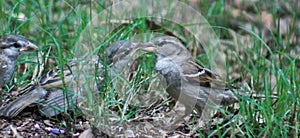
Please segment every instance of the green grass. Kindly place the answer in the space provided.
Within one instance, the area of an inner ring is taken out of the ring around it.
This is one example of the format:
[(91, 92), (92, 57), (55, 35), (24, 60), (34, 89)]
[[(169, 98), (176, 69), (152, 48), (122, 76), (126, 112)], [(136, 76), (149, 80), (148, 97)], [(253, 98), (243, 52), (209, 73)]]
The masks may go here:
[[(100, 35), (95, 38), (89, 39), (92, 35), (87, 31), (91, 31), (86, 28), (94, 17), (92, 11), (101, 12), (105, 7), (105, 1), (93, 2), (62, 1), (58, 2), (52, 0), (48, 1), (30, 1), (24, 0), (22, 1), (14, 0), (10, 2), (0, 0), (0, 8), (1, 36), (13, 33), (22, 34), (35, 42), (39, 47), (38, 52), (30, 53), (24, 56), (18, 61), (19, 65), (24, 64), (28, 65), (28, 70), (23, 74), (19, 74), (15, 73), (14, 85), (10, 85), (6, 90), (19, 88), (37, 79), (37, 75), (32, 75), (36, 66), (46, 69), (43, 73), (57, 65), (63, 69), (66, 62), (71, 59), (80, 55), (77, 50), (82, 51), (82, 49), (76, 45), (83, 33), (87, 40), (95, 41), (99, 41), (95, 47), (99, 50), (94, 52), (102, 55), (105, 71), (104, 69), (105, 84), (99, 93), (89, 93), (89, 102), (87, 107), (92, 107), (85, 112), (88, 113), (87, 118), (94, 120), (94, 126), (100, 125), (105, 121), (105, 116), (113, 116), (121, 122), (125, 122), (128, 120), (136, 120), (135, 115), (147, 112), (146, 108), (139, 108), (139, 104), (134, 104), (139, 95), (153, 92), (164, 93), (160, 91), (146, 91), (153, 78), (155, 55), (145, 54), (140, 58), (143, 62), (139, 65), (136, 77), (130, 82), (120, 76), (119, 82), (123, 87), (124, 92), (119, 92), (117, 88), (110, 85), (112, 78), (107, 77), (108, 66), (104, 55), (105, 47), (113, 41), (126, 39), (133, 40), (140, 34), (148, 34), (152, 31), (147, 24), (144, 19), (135, 20), (132, 24), (119, 27), (118, 30), (109, 33), (105, 36)], [(297, 15), (298, 9), (292, 5), (290, 6), (292, 13), (282, 13), (292, 17), (292, 26), (290, 26), (289, 32), (283, 36), (280, 29), (279, 24), (268, 36), (263, 36), (263, 31), (262, 24), (258, 24), (258, 32), (254, 31), (253, 23), (251, 29), (243, 27), (233, 31), (242, 33), (230, 33), (231, 29), (229, 21), (238, 18), (234, 18), (231, 13), (224, 12), (224, 4), (227, 2), (222, 0), (209, 4), (206, 1), (200, 2), (201, 7), (201, 11), (213, 28), (227, 48), (224, 52), (226, 55), (226, 67), (227, 77), (229, 82), (237, 82), (241, 79), (248, 84), (250, 88), (258, 93), (269, 95), (276, 91), (279, 97), (275, 100), (270, 98), (254, 100), (253, 98), (242, 97), (239, 106), (239, 111), (233, 118), (232, 122), (228, 123), (221, 123), (208, 132), (198, 129), (196, 132), (203, 136), (216, 136), (223, 137), (228, 136), (233, 131), (236, 136), (257, 137), (296, 137), (300, 135), (299, 128), (300, 77), (299, 64), (299, 57), (291, 55), (290, 51), (296, 48), (297, 44), (293, 41), (287, 41), (294, 38), (295, 34), (299, 34), (299, 29), (296, 25), (299, 19)], [(271, 5), (261, 0), (251, 4), (253, 14), (260, 16), (264, 9), (259, 5), (263, 4), (276, 7), (267, 10), (273, 17), (273, 23), (279, 22), (280, 18), (279, 14), (283, 10), (277, 6), (275, 1)], [(207, 57), (201, 52), (197, 52), (195, 58), (203, 65), (207, 65)], [(108, 28), (95, 27), (93, 31), (107, 31)], [(232, 115), (232, 112), (221, 110), (220, 112), (226, 116)], [(148, 41), (151, 36), (147, 35), (142, 37), (142, 41)], [(70, 115), (70, 118), (65, 121), (72, 122), (76, 117)], [(191, 37), (186, 34), (180, 34), (186, 40)], [(17, 19), (20, 15), (25, 15), (26, 19)], [(42, 63), (50, 59), (55, 62)], [(156, 31), (159, 32), (165, 32), (164, 28)], [(180, 31), (180, 27), (170, 29)], [(163, 27), (169, 28), (168, 22)], [(103, 18), (110, 20), (109, 16)], [(264, 41), (268, 38), (269, 42)], [(37, 55), (39, 60), (36, 60)]]

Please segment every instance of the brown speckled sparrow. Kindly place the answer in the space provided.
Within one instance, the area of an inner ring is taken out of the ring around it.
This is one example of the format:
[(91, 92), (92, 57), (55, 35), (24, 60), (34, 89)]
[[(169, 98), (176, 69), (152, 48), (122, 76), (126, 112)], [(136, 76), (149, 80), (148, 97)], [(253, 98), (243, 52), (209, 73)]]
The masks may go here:
[(24, 37), (19, 35), (9, 35), (0, 39), (0, 90), (4, 85), (8, 83), (11, 78), (15, 68), (18, 57), (22, 55), (24, 53), (28, 51), (37, 49), (38, 47), (34, 44), (28, 40)]
[[(29, 105), (33, 104), (37, 102), (42, 103), (41, 112), (48, 116), (54, 116), (64, 111), (69, 107), (73, 108), (76, 103), (80, 100), (74, 92), (68, 93), (68, 99), (69, 103), (65, 102), (68, 100), (65, 97), (64, 91), (57, 88), (62, 87), (62, 80), (60, 76), (61, 71), (58, 67), (52, 70), (51, 70), (45, 75), (34, 85), (29, 86), (22, 91), (28, 91), (16, 100), (1, 108), (0, 111), (0, 115), (8, 117), (14, 117), (18, 115), (21, 111)], [(115, 73), (119, 73), (124, 70), (125, 66), (128, 66), (128, 62), (132, 59), (132, 55), (130, 53), (138, 48), (139, 44), (138, 43), (134, 43), (127, 41), (121, 40), (123, 41), (117, 41), (111, 44), (107, 47), (106, 51), (108, 58), (108, 63), (113, 71), (110, 75)], [(64, 76), (65, 84), (68, 85), (70, 81), (74, 80), (72, 72), (76, 70), (77, 64), (70, 62), (63, 72)], [(103, 80), (102, 75), (99, 75), (99, 80)], [(100, 83), (96, 85), (101, 85)]]
[(232, 91), (226, 88), (224, 82), (220, 80), (218, 76), (211, 71), (199, 65), (193, 58), (189, 52), (181, 42), (177, 39), (173, 37), (167, 36), (164, 36), (155, 38), (151, 41), (153, 45), (149, 45), (143, 48), (145, 51), (152, 52), (157, 56), (157, 59), (155, 67), (159, 74), (164, 78), (167, 83), (167, 92), (174, 98), (180, 102), (186, 107), (185, 112), (185, 116), (191, 113), (193, 108), (197, 109), (198, 113), (202, 114), (202, 110), (206, 107), (210, 107), (216, 105), (221, 105), (225, 106), (237, 102), (237, 98)]

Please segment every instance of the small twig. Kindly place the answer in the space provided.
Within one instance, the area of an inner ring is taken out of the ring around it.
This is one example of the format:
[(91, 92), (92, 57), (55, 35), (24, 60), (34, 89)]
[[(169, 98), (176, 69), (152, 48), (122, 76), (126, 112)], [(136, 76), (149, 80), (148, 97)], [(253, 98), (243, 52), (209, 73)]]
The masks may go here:
[(13, 132), (14, 136), (16, 136), (18, 138), (24, 138), (17, 132), (16, 128), (15, 128), (11, 125), (10, 124), (10, 128)]

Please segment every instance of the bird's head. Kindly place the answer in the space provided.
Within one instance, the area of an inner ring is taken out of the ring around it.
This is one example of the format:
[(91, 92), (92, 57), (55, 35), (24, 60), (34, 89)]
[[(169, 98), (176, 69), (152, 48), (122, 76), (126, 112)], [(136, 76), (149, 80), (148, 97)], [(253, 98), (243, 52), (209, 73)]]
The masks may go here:
[(0, 49), (3, 53), (9, 57), (14, 58), (19, 58), (17, 57), (28, 51), (34, 50), (38, 48), (37, 46), (30, 41), (24, 37), (19, 35), (9, 35), (5, 37), (4, 36), (1, 40), (0, 38)]
[(177, 38), (169, 36), (160, 36), (162, 37), (157, 37), (151, 40), (150, 43), (152, 44), (146, 44), (144, 45), (143, 50), (147, 51), (148, 52), (153, 52), (158, 58), (159, 59), (163, 58), (168, 57), (176, 58), (176, 56), (187, 55), (189, 55), (189, 53), (182, 43)]
[(130, 52), (132, 52), (138, 45), (135, 43), (133, 43), (129, 41), (123, 40), (118, 41), (114, 42), (107, 47), (106, 50), (107, 56), (108, 54), (109, 63), (113, 63), (120, 59), (121, 59), (130, 54)]
[(140, 48), (147, 47), (143, 45), (149, 45), (146, 43), (142, 43), (132, 42), (125, 40), (120, 40), (122, 41), (117, 41), (111, 44), (106, 48), (106, 52), (108, 56), (109, 62), (110, 63), (115, 63), (121, 59), (125, 60), (124, 61), (124, 62), (128, 62), (128, 60), (137, 58), (132, 56), (136, 56), (137, 55), (133, 53), (137, 52)]

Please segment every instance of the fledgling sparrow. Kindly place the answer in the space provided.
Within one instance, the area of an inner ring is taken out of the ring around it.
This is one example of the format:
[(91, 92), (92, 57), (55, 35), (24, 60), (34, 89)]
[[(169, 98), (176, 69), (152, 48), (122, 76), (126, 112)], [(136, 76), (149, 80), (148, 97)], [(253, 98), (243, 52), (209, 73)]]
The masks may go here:
[[(31, 86), (26, 87), (23, 91), (28, 91), (16, 100), (10, 103), (6, 106), (0, 109), (0, 115), (8, 117), (14, 117), (18, 115), (21, 111), (29, 105), (33, 104), (38, 102), (42, 104), (41, 112), (48, 116), (54, 116), (60, 113), (65, 110), (68, 106), (72, 108), (76, 102), (81, 100), (73, 91), (67, 94), (68, 99), (69, 103), (68, 103), (63, 90), (57, 88), (62, 86), (63, 82), (61, 77), (62, 71), (58, 67), (51, 70), (48, 73), (41, 77), (37, 83)], [(111, 69), (110, 75), (117, 74), (123, 71), (128, 72), (125, 74), (131, 74), (126, 70), (129, 62), (132, 60), (134, 55), (130, 54), (138, 48), (140, 44), (128, 41), (122, 40), (121, 41), (117, 41), (111, 44), (107, 47), (106, 51), (108, 58), (108, 63)], [(78, 64), (73, 62), (69, 62), (68, 67), (64, 68), (63, 73), (65, 84), (68, 85), (72, 81), (74, 81), (74, 76), (73, 72), (77, 70)], [(102, 64), (94, 57), (92, 60), (97, 63)], [(103, 80), (101, 73), (98, 79)], [(99, 66), (100, 70), (102, 68), (100, 64)], [(130, 65), (129, 68), (133, 68)], [(101, 85), (100, 83), (96, 85)], [(75, 89), (72, 90), (76, 91)]]
[(19, 35), (13, 35), (11, 34), (0, 39), (0, 89), (6, 85), (4, 84), (7, 84), (11, 78), (15, 68), (18, 57), (25, 53), (25, 52), (37, 49), (38, 47), (34, 44), (24, 37)]
[(197, 112), (201, 114), (203, 109), (207, 106), (221, 105), (225, 106), (237, 102), (238, 100), (234, 93), (230, 90), (225, 87), (225, 83), (215, 74), (211, 71), (205, 68), (200, 65), (195, 61), (190, 53), (186, 48), (177, 38), (169, 36), (163, 36), (155, 38), (150, 42), (154, 45), (149, 45), (143, 48), (146, 52), (153, 52), (157, 58), (155, 68), (162, 77), (166, 80), (167, 84), (166, 90), (170, 95), (181, 103), (186, 107), (185, 112), (185, 116), (191, 113), (194, 107), (197, 111)]

